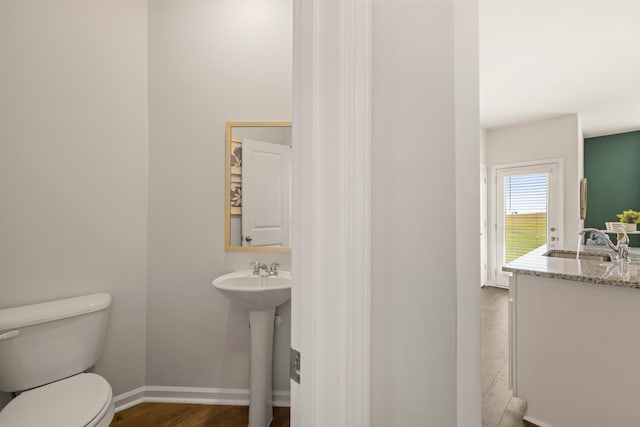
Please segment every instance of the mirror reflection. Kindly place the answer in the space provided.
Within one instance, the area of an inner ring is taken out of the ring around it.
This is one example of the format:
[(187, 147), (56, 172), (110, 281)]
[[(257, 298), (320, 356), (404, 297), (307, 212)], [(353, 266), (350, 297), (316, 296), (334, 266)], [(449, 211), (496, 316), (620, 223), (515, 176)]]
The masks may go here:
[(228, 122), (226, 132), (226, 157), (225, 246), (226, 251), (285, 252), (290, 251), (291, 229), (291, 122)]

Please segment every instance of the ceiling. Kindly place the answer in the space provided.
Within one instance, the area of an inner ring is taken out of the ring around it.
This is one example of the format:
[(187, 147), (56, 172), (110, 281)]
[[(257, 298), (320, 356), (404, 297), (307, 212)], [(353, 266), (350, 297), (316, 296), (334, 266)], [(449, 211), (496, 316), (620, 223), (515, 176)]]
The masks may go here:
[(597, 136), (640, 129), (640, 12), (640, 0), (526, 0), (480, 0), (480, 106), (481, 126), (486, 129), (493, 129), (575, 113), (580, 115), (585, 136)]

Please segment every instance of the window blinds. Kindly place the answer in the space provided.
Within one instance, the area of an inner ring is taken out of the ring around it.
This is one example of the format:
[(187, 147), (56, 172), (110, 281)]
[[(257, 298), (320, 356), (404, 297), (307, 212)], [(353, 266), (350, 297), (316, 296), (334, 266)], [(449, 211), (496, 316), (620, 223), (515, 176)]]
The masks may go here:
[(504, 262), (507, 263), (545, 244), (547, 240), (547, 216), (548, 184), (549, 180), (547, 172), (523, 175), (504, 176), (504, 190), (505, 258)]

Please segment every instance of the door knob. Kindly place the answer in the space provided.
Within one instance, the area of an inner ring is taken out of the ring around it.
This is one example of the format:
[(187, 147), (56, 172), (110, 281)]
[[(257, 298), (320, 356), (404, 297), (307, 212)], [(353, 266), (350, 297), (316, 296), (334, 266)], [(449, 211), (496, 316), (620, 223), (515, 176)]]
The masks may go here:
[(247, 242), (251, 242), (252, 241), (252, 237), (250, 236), (246, 236), (245, 239)]
[(551, 237), (550, 239), (551, 241), (555, 241), (558, 239), (555, 237)]
[(551, 227), (550, 230), (551, 232), (555, 232), (556, 230), (556, 228), (555, 227)]

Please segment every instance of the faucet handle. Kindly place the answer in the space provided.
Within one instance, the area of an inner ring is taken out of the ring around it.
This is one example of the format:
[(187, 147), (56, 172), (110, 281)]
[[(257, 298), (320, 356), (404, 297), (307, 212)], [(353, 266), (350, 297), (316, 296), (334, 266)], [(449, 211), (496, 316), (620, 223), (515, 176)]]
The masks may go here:
[(278, 268), (280, 264), (278, 263), (274, 262), (272, 263), (271, 264), (269, 270), (269, 275), (277, 275), (278, 273)]
[[(623, 228), (619, 230), (617, 236), (618, 238), (617, 243), (620, 244), (624, 244), (628, 245), (630, 241), (629, 237), (626, 231)], [(622, 236), (622, 237), (619, 236), (623, 235)]]

